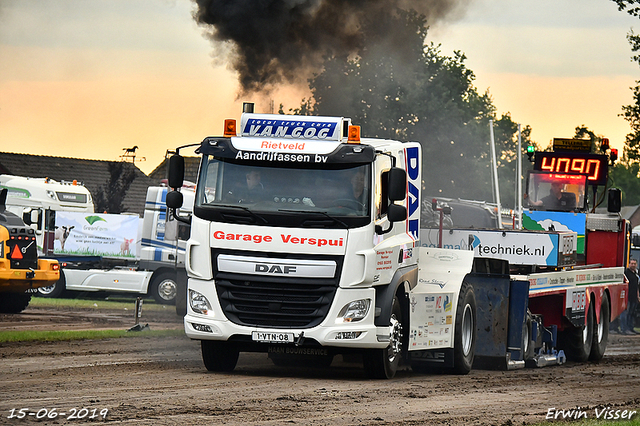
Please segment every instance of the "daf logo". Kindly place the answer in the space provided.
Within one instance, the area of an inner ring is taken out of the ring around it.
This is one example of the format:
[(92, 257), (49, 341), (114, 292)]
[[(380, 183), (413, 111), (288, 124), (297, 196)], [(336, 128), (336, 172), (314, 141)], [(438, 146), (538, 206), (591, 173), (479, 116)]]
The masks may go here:
[(278, 265), (256, 264), (255, 267), (255, 272), (263, 273), (276, 274), (290, 274), (296, 272), (296, 266), (286, 265), (282, 266)]
[(419, 359), (428, 360), (434, 362), (445, 362), (446, 356), (444, 352), (424, 351), (417, 351), (411, 355), (412, 359)]

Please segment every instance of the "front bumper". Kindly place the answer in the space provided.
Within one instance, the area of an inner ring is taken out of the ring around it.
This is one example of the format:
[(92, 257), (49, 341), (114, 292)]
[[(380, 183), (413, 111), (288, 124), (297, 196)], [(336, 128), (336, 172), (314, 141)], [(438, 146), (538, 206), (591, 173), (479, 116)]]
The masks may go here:
[[(374, 288), (352, 289), (338, 288), (332, 305), (326, 318), (317, 326), (311, 328), (293, 329), (243, 326), (233, 323), (225, 317), (218, 301), (213, 281), (189, 279), (189, 289), (194, 290), (204, 295), (210, 303), (211, 309), (206, 315), (194, 312), (189, 305), (187, 314), (184, 318), (184, 325), (186, 334), (189, 338), (199, 340), (228, 340), (252, 343), (252, 332), (271, 333), (293, 333), (295, 340), (302, 334), (304, 339), (297, 341), (302, 346), (307, 345), (342, 348), (385, 348), (389, 345), (390, 327), (378, 327), (374, 326), (375, 306), (375, 292)], [(368, 313), (362, 320), (355, 322), (344, 322), (337, 316), (343, 307), (351, 302), (360, 299), (370, 299), (371, 303)], [(265, 347), (282, 343), (256, 343)]]

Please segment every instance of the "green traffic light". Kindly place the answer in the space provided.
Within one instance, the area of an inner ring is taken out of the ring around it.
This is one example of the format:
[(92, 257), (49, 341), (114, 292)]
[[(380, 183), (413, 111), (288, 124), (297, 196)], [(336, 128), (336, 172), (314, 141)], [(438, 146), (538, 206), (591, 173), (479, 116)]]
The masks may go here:
[(527, 153), (534, 153), (535, 151), (535, 147), (533, 145), (529, 145), (527, 148)]

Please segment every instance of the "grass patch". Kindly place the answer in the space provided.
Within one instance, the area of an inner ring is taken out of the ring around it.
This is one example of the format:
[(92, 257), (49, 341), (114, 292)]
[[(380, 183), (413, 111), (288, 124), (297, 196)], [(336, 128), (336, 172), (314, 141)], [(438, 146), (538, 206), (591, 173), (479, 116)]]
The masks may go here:
[[(84, 309), (94, 309), (135, 310), (135, 299), (113, 298), (115, 300), (95, 299), (87, 299), (75, 298), (71, 299), (59, 298), (54, 298), (32, 297), (30, 304), (31, 307), (58, 308), (71, 309), (77, 308)], [(175, 311), (174, 305), (162, 305), (155, 303), (155, 301), (144, 299), (142, 307), (142, 311), (164, 311), (168, 309)]]
[(91, 340), (115, 338), (136, 337), (160, 337), (184, 335), (184, 330), (180, 329), (174, 329), (170, 330), (153, 330), (138, 332), (129, 332), (125, 330), (82, 330), (60, 331), (4, 331), (0, 332), (0, 343), (11, 342), (46, 341), (49, 342), (60, 341), (83, 340)]

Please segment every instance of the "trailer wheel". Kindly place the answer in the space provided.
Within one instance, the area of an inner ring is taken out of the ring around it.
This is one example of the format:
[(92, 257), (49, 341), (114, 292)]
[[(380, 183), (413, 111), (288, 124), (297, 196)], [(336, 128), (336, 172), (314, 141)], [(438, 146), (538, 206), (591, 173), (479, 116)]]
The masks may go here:
[(586, 320), (586, 326), (578, 328), (576, 326), (566, 330), (562, 333), (562, 340), (559, 342), (564, 349), (568, 359), (572, 361), (583, 362), (588, 359), (592, 348), (594, 327), (594, 307), (593, 303), (590, 303)]
[(403, 327), (402, 323), (403, 319), (401, 305), (397, 296), (395, 296), (393, 302), (389, 325), (391, 329), (389, 345), (384, 349), (371, 349), (366, 351), (363, 356), (363, 361), (366, 374), (369, 378), (376, 379), (389, 379), (395, 377), (402, 354), (403, 349)]
[(610, 311), (610, 307), (608, 297), (604, 295), (601, 302), (600, 313), (600, 322), (594, 326), (593, 341), (590, 354), (589, 359), (593, 361), (600, 361), (604, 355), (607, 346), (609, 333)]
[(152, 297), (160, 304), (175, 304), (178, 288), (176, 274), (168, 272), (164, 272), (154, 278), (154, 279), (150, 286), (150, 292)]
[(66, 279), (63, 271), (60, 269), (60, 277), (58, 281), (49, 286), (43, 287), (38, 287), (36, 295), (41, 297), (56, 298), (65, 296), (69, 293), (66, 290)]
[(26, 309), (31, 299), (31, 293), (3, 293), (0, 297), (0, 313), (14, 314), (19, 313)]
[(535, 342), (532, 341), (532, 331), (533, 323), (531, 319), (531, 315), (529, 311), (527, 311), (527, 317), (524, 325), (523, 326), (523, 343), (522, 352), (523, 360), (527, 360), (531, 358), (534, 354), (534, 350)]
[(223, 341), (201, 340), (201, 346), (202, 356), (204, 364), (207, 370), (213, 372), (229, 372), (233, 371), (237, 363), (239, 356), (239, 351), (233, 343)]
[(467, 283), (463, 283), (460, 293), (456, 314), (454, 345), (454, 365), (453, 372), (457, 374), (468, 374), (472, 367), (474, 359), (476, 339), (477, 334), (476, 329), (476, 304), (475, 295), (472, 286)]

